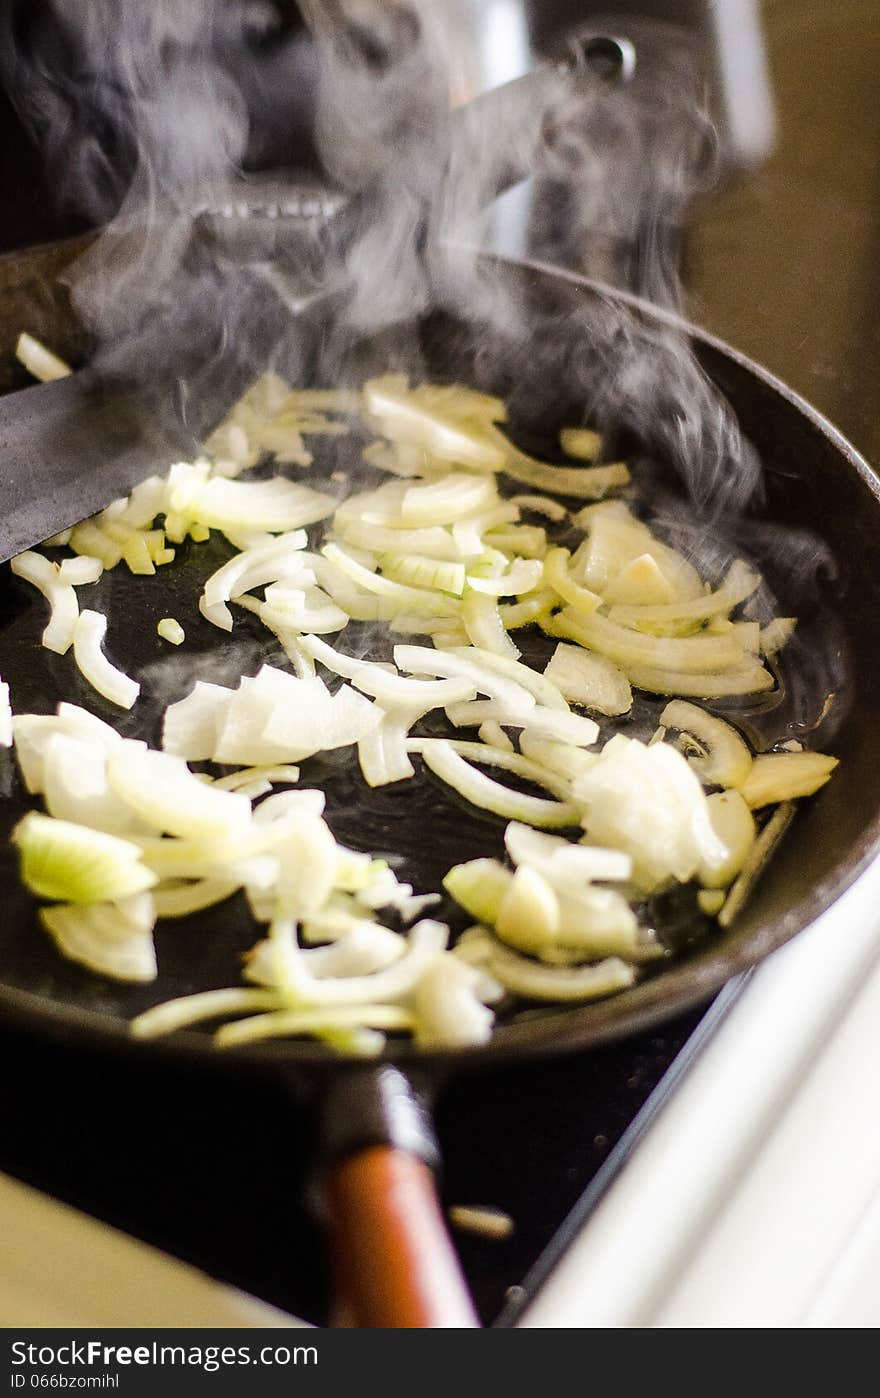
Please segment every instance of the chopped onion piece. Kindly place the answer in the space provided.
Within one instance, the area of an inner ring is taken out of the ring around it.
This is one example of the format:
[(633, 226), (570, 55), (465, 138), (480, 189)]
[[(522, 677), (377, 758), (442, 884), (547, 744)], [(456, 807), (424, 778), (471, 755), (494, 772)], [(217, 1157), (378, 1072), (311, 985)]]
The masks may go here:
[(395, 581), (422, 589), (432, 589), (458, 596), (462, 595), (466, 579), (464, 563), (458, 562), (445, 562), (406, 553), (380, 553), (378, 561), (384, 575)]
[(598, 500), (613, 490), (629, 483), (630, 473), (626, 465), (621, 462), (596, 467), (586, 466), (575, 467), (555, 466), (537, 460), (517, 448), (496, 428), (492, 430), (492, 440), (505, 446), (508, 454), (503, 470), (507, 476), (541, 491), (581, 499)]
[(547, 632), (575, 641), (587, 649), (597, 651), (624, 668), (635, 666), (688, 673), (706, 674), (741, 668), (745, 657), (740, 645), (728, 635), (714, 636), (708, 633), (689, 637), (669, 639), (641, 633), (619, 625), (606, 617), (595, 613), (588, 617), (581, 613), (575, 614), (567, 608), (545, 624)]
[(194, 513), (196, 521), (211, 528), (225, 528), (265, 530), (271, 533), (285, 533), (319, 521), (332, 513), (337, 503), (333, 497), (281, 477), (274, 477), (266, 480), (245, 482), (220, 478), (208, 480), (189, 507)]
[(626, 675), (607, 658), (565, 643), (560, 642), (544, 672), (545, 678), (556, 686), (565, 699), (610, 716), (617, 716), (629, 712), (632, 706), (632, 692)]
[(43, 791), (47, 810), (52, 816), (113, 834), (124, 835), (144, 828), (134, 811), (111, 790), (107, 776), (107, 749), (84, 736), (77, 737), (55, 730), (43, 748)]
[(633, 967), (617, 957), (610, 957), (593, 965), (574, 967), (547, 966), (521, 956), (493, 941), (484, 963), (487, 970), (505, 989), (518, 996), (535, 1001), (569, 1003), (585, 1002), (614, 993), (632, 985), (636, 974)]
[(578, 747), (591, 746), (598, 739), (599, 727), (593, 720), (568, 712), (563, 712), (538, 705), (527, 714), (511, 714), (494, 701), (473, 701), (449, 704), (445, 709), (452, 725), (476, 727), (483, 723), (493, 721), (504, 726), (521, 727), (528, 733)]
[(37, 338), (26, 332), (21, 332), (16, 343), (15, 356), (19, 361), (35, 378), (44, 383), (55, 381), (68, 376), (73, 372), (71, 366), (52, 351)]
[(730, 884), (743, 866), (755, 842), (757, 832), (754, 819), (748, 806), (739, 792), (731, 790), (711, 794), (706, 801), (713, 828), (723, 848), (723, 852), (704, 859), (698, 872), (699, 879), (704, 886), (712, 889), (723, 888)]
[(518, 596), (532, 591), (541, 580), (544, 566), (539, 560), (516, 559), (505, 574), (495, 577), (481, 577), (474, 573), (469, 573), (467, 578), (468, 586), (474, 591), (496, 598), (504, 596)]
[(718, 590), (689, 600), (650, 606), (614, 606), (609, 614), (611, 620), (624, 626), (658, 635), (675, 635), (683, 628), (696, 629), (702, 622), (727, 613), (754, 593), (760, 583), (760, 576), (742, 560), (735, 560)]
[(437, 406), (438, 400), (431, 397), (430, 386), (409, 391), (405, 380), (395, 375), (387, 375), (365, 382), (363, 389), (364, 401), (368, 412), (380, 422), (383, 433), (388, 437), (423, 447), (433, 456), (455, 463), (495, 471), (504, 468), (507, 453), (488, 436), (484, 425), (457, 420), (453, 414)]
[(708, 749), (702, 756), (688, 756), (689, 764), (705, 784), (727, 787), (742, 787), (749, 775), (752, 765), (752, 756), (743, 739), (731, 725), (697, 706), (682, 700), (676, 700), (666, 705), (658, 720), (664, 727), (679, 730), (684, 736), (691, 735)]
[(64, 559), (60, 564), (58, 570), (58, 577), (61, 582), (76, 586), (96, 583), (100, 578), (103, 571), (103, 565), (99, 559), (84, 555), (69, 559)]
[[(473, 766), (445, 739), (427, 739), (410, 742), (410, 750), (419, 752), (426, 764), (433, 772), (473, 805), (508, 819), (515, 819), (533, 825), (558, 828), (575, 824), (578, 817), (577, 808), (570, 803), (526, 795), (504, 786)], [(548, 777), (536, 766), (530, 778), (546, 786)], [(494, 757), (493, 765), (502, 765), (489, 748), (477, 760), (487, 761)], [(511, 758), (516, 754), (501, 753), (502, 757)], [(520, 759), (524, 767), (531, 765)]]
[(435, 591), (416, 588), (399, 583), (374, 572), (360, 563), (337, 545), (329, 544), (322, 549), (323, 556), (363, 589), (392, 604), (396, 611), (424, 612), (430, 615), (457, 614), (459, 606), (458, 600)]
[(374, 788), (414, 777), (414, 770), (407, 751), (407, 738), (414, 719), (408, 714), (401, 716), (399, 712), (387, 715), (378, 726), (361, 738), (358, 744), (358, 756), (362, 774), (369, 787)]
[(73, 642), (79, 614), (78, 602), (73, 586), (61, 579), (59, 568), (44, 556), (32, 551), (27, 551), (12, 558), (10, 565), (12, 573), (35, 586), (49, 603), (51, 611), (50, 620), (43, 633), (42, 642), (44, 647), (58, 654), (65, 654)]
[(209, 577), (204, 585), (200, 609), (207, 619), (222, 629), (232, 631), (233, 616), (225, 605), (230, 599), (239, 597), (251, 588), (276, 580), (292, 570), (303, 571), (304, 563), (300, 556), (307, 544), (307, 536), (304, 530), (298, 529), (263, 544), (243, 550)]
[[(512, 712), (528, 714), (535, 706), (534, 694), (525, 687), (527, 683), (532, 684), (536, 677), (526, 666), (518, 665), (515, 672), (517, 679), (508, 678), (509, 669), (502, 673), (500, 667), (489, 663), (496, 658), (476, 648), (466, 647), (443, 653), (431, 648), (397, 644), (394, 648), (394, 660), (399, 669), (407, 673), (468, 679), (476, 690), (496, 700)], [(519, 682), (521, 673), (523, 682)]]
[(173, 618), (167, 617), (160, 620), (157, 626), (157, 632), (159, 636), (176, 646), (182, 644), (185, 639), (185, 633), (183, 628), (177, 620)]
[(497, 603), (492, 597), (484, 596), (468, 587), (462, 602), (461, 617), (468, 637), (474, 647), (516, 661), (520, 658), (520, 652), (507, 633)]
[(250, 826), (250, 801), (238, 794), (221, 791), (199, 780), (189, 769), (183, 759), (166, 752), (137, 749), (126, 743), (108, 756), (107, 773), (111, 788), (134, 810), (156, 829), (184, 837), (210, 837), (234, 839)]
[(766, 656), (774, 655), (785, 646), (793, 634), (797, 624), (797, 619), (793, 617), (776, 617), (760, 630), (760, 650)]
[(797, 753), (781, 752), (760, 755), (754, 759), (748, 775), (740, 788), (743, 798), (752, 809), (774, 803), (788, 801), (814, 794), (829, 780), (831, 773), (838, 764), (837, 758), (811, 751)]
[[(398, 1006), (372, 1003), (361, 1005), (340, 1005), (324, 1006), (314, 1009), (280, 1010), (273, 1013), (260, 1014), (220, 1027), (215, 1036), (215, 1043), (223, 1049), (278, 1037), (318, 1036), (322, 1037), (342, 1031), (363, 1027), (392, 1031), (412, 1031), (416, 1024), (412, 1012)], [(384, 1044), (383, 1039), (372, 1051), (380, 1051)]]
[(199, 993), (166, 1001), (140, 1014), (130, 1022), (129, 1029), (134, 1037), (147, 1039), (162, 1036), (204, 1021), (232, 1015), (249, 1013), (278, 1007), (282, 1002), (277, 992), (253, 988), (236, 987)]
[(156, 876), (142, 864), (138, 845), (112, 835), (30, 811), (15, 828), (11, 837), (20, 852), (22, 880), (38, 896), (80, 904), (114, 901), (145, 890), (157, 882)]
[(758, 879), (763, 872), (777, 845), (785, 833), (794, 815), (796, 808), (793, 802), (785, 802), (777, 808), (754, 842), (718, 916), (718, 923), (723, 929), (729, 927), (745, 903)]
[(589, 462), (597, 460), (602, 452), (602, 439), (600, 434), (593, 430), (582, 428), (563, 428), (558, 435), (561, 448), (569, 457)]
[(610, 606), (647, 605), (662, 605), (673, 601), (675, 589), (651, 553), (643, 553), (627, 563), (605, 587), (603, 594), (605, 602)]
[(382, 666), (372, 662), (360, 661), (341, 654), (328, 644), (313, 636), (304, 636), (302, 642), (303, 649), (333, 673), (348, 679), (359, 689), (375, 697), (384, 708), (415, 707), (419, 710), (411, 721), (432, 709), (473, 697), (476, 689), (468, 678), (450, 678), (433, 681), (409, 678), (390, 672)]
[[(425, 1047), (452, 1048), (483, 1044), (491, 1038), (495, 1015), (484, 1002), (487, 988), (486, 977), (460, 959), (449, 954), (437, 959), (421, 977), (416, 988), (413, 1004), (416, 1020), (416, 1039)], [(493, 1000), (503, 997), (501, 985), (494, 987)]]
[(111, 664), (101, 649), (107, 627), (107, 619), (104, 614), (87, 610), (81, 613), (76, 623), (73, 638), (74, 656), (78, 667), (86, 680), (107, 700), (125, 709), (131, 709), (140, 692), (140, 685)]
[(584, 827), (593, 842), (624, 850), (633, 857), (633, 877), (641, 889), (649, 892), (671, 878), (683, 883), (693, 878), (703, 862), (723, 858), (723, 849), (713, 829), (704, 793), (697, 777), (679, 751), (664, 743), (647, 745), (619, 734), (610, 741), (585, 773), (577, 777), (574, 786), (575, 800), (582, 805)]
[(541, 870), (555, 887), (569, 888), (575, 883), (581, 884), (595, 880), (628, 881), (632, 874), (632, 858), (624, 851), (574, 844), (559, 837), (551, 836), (523, 825), (512, 822), (505, 831), (505, 845), (512, 862), (517, 865), (530, 865)]
[(493, 505), (498, 500), (494, 481), (458, 473), (451, 474), (431, 483), (412, 486), (405, 490), (400, 505), (400, 520), (406, 528), (447, 525)]
[(662, 695), (677, 695), (698, 698), (717, 698), (763, 692), (773, 689), (775, 682), (772, 674), (760, 664), (754, 663), (716, 673), (689, 673), (659, 669), (646, 665), (626, 665), (626, 673), (632, 685), (647, 692)]
[(544, 580), (575, 613), (585, 616), (591, 615), (601, 605), (602, 599), (599, 595), (583, 587), (570, 575), (568, 567), (571, 555), (568, 550), (561, 548), (552, 548), (547, 553), (543, 567)]
[(163, 720), (162, 746), (165, 751), (190, 761), (202, 761), (212, 758), (234, 691), (203, 681), (196, 681), (193, 689), (187, 697), (166, 707)]
[(140, 893), (119, 901), (88, 906), (58, 905), (38, 909), (40, 920), (55, 942), (62, 955), (96, 973), (122, 982), (149, 983), (157, 977), (157, 966), (152, 931), (155, 920), (153, 901), (149, 893)]
[(266, 724), (264, 735), (267, 742), (285, 750), (288, 761), (298, 761), (316, 753), (356, 744), (382, 721), (384, 710), (344, 683), (331, 698), (321, 681), (295, 680), (296, 685), (301, 686), (299, 703), (288, 707), (277, 706)]
[(451, 897), (470, 915), (482, 923), (493, 925), (497, 919), (502, 900), (512, 879), (512, 873), (497, 860), (481, 858), (453, 866), (447, 873), (443, 880), (444, 887)]
[(191, 882), (169, 885), (161, 885), (153, 890), (153, 896), (157, 918), (181, 918), (224, 902), (236, 892), (239, 886), (237, 882), (207, 878)]
[(542, 514), (556, 523), (565, 519), (568, 512), (564, 505), (544, 495), (532, 495), (524, 494), (511, 497), (511, 503), (519, 508)]

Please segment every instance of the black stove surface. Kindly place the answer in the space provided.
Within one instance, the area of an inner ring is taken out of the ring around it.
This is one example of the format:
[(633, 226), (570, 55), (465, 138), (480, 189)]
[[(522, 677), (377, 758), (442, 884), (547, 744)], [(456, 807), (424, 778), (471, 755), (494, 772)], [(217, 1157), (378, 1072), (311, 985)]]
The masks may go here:
[[(764, 166), (706, 199), (693, 224), (688, 243), (688, 277), (694, 318), (778, 372), (831, 417), (871, 459), (880, 457), (880, 111), (875, 92), (880, 63), (880, 17), (875, 0), (767, 0), (762, 8), (780, 124), (779, 148)], [(302, 1203), (307, 1181), (311, 1119), (279, 1083), (203, 1068), (115, 1063), (82, 1048), (40, 1042), (20, 1031), (0, 1026), (0, 1168), (285, 1308), (320, 1324), (328, 1314), (320, 1238)], [(511, 1213), (517, 1229), (504, 1243), (458, 1237), (464, 1265), (484, 1321), (511, 1320), (569, 1218), (580, 1221), (641, 1129), (639, 1114), (659, 1083), (661, 1097), (724, 1005), (724, 994), (709, 1014), (695, 1013), (633, 1040), (587, 1054), (453, 1079), (437, 1102), (438, 1131), (445, 1160), (444, 1194), (447, 1203), (494, 1205)], [(7, 208), (16, 210), (15, 243), (57, 234), (48, 221), (22, 223), (23, 204), (8, 195), (32, 177), (20, 151), (0, 164)]]

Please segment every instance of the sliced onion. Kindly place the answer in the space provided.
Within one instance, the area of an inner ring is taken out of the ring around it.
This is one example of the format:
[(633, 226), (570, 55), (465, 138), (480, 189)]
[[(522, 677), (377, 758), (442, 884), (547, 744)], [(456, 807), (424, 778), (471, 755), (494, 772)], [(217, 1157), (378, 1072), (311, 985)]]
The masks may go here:
[(100, 560), (85, 555), (72, 558), (64, 559), (60, 564), (58, 570), (58, 576), (61, 582), (76, 586), (96, 583), (100, 578), (103, 571), (103, 566)]
[(106, 903), (87, 907), (62, 905), (40, 908), (38, 914), (41, 922), (52, 937), (62, 955), (96, 973), (122, 982), (145, 983), (153, 981), (158, 973), (152, 933), (155, 916), (151, 895), (141, 893), (115, 903)]
[(582, 586), (571, 577), (568, 566), (571, 555), (567, 549), (554, 548), (549, 550), (544, 561), (543, 569), (545, 582), (562, 598), (575, 614), (590, 616), (601, 605), (602, 599), (599, 595)]
[(112, 835), (30, 811), (15, 828), (11, 837), (20, 852), (22, 878), (28, 887), (40, 896), (80, 904), (114, 901), (143, 891), (157, 882), (156, 876), (141, 863), (141, 851), (137, 844)]
[(410, 486), (403, 494), (400, 506), (400, 521), (407, 528), (447, 525), (493, 505), (498, 497), (493, 481), (464, 474), (452, 473), (434, 482)]
[(15, 349), (15, 356), (24, 367), (40, 382), (52, 382), (68, 376), (73, 372), (71, 366), (52, 351), (37, 338), (26, 332), (22, 332), (18, 337)]
[(234, 839), (250, 826), (250, 802), (239, 794), (220, 791), (198, 779), (182, 759), (168, 753), (134, 748), (126, 743), (109, 755), (107, 766), (108, 780), (112, 790), (154, 828), (183, 837), (213, 837)]
[(737, 668), (728, 669), (720, 673), (689, 673), (659, 669), (645, 665), (626, 665), (626, 674), (632, 685), (649, 693), (711, 699), (764, 692), (773, 689), (775, 682), (772, 674), (759, 663), (746, 663)]
[[(410, 750), (419, 752), (426, 764), (433, 772), (473, 805), (503, 817), (538, 826), (557, 827), (570, 826), (577, 823), (578, 811), (571, 803), (526, 795), (504, 786), (473, 766), (447, 740), (435, 739), (411, 740)], [(477, 760), (514, 769), (512, 761), (500, 762), (498, 754), (475, 744), (469, 746), (481, 749)], [(549, 779), (542, 770), (520, 758), (516, 770), (521, 767), (530, 768), (528, 778), (546, 786)], [(517, 755), (501, 752), (500, 758), (513, 759)]]
[(702, 622), (727, 613), (754, 593), (760, 583), (760, 576), (741, 560), (735, 560), (718, 590), (690, 600), (651, 606), (615, 606), (609, 614), (611, 619), (623, 626), (658, 635), (675, 635), (684, 629), (696, 629)]
[(134, 1037), (148, 1039), (162, 1036), (207, 1020), (275, 1008), (281, 1004), (281, 999), (277, 992), (253, 988), (236, 987), (199, 993), (166, 1001), (140, 1014), (130, 1022), (129, 1029)]
[(754, 759), (747, 777), (740, 788), (745, 801), (753, 809), (774, 803), (793, 800), (814, 794), (828, 781), (833, 770), (838, 764), (837, 758), (811, 751), (797, 753), (783, 752), (760, 755)]
[(79, 614), (78, 602), (73, 586), (61, 579), (59, 568), (44, 556), (32, 551), (27, 551), (12, 558), (10, 565), (13, 574), (30, 583), (40, 591), (50, 605), (51, 613), (49, 622), (43, 633), (42, 642), (44, 647), (58, 654), (65, 654), (73, 642)]
[(333, 497), (281, 477), (275, 477), (266, 480), (245, 482), (220, 478), (207, 481), (190, 507), (194, 512), (196, 521), (211, 528), (246, 528), (278, 533), (295, 530), (325, 518), (333, 512), (336, 502)]
[[(412, 1031), (416, 1025), (412, 1012), (399, 1006), (371, 1003), (362, 1005), (335, 1005), (315, 1009), (285, 1010), (257, 1015), (222, 1026), (215, 1035), (215, 1043), (223, 1049), (278, 1037), (318, 1036), (339, 1035), (341, 1031), (368, 1028), (392, 1031)], [(356, 1051), (381, 1052), (385, 1040), (380, 1036), (380, 1041), (356, 1039), (354, 1043)]]
[(607, 658), (566, 643), (559, 643), (544, 672), (545, 679), (556, 686), (565, 699), (610, 716), (617, 716), (629, 712), (632, 706), (632, 691), (626, 675)]
[(490, 988), (494, 999), (500, 999), (504, 993), (500, 986), (487, 987), (486, 977), (456, 957), (446, 955), (439, 958), (423, 974), (416, 989), (413, 1005), (416, 1019), (416, 1039), (425, 1047), (452, 1048), (483, 1044), (491, 1038), (495, 1015), (483, 1000)]
[(107, 700), (125, 709), (131, 709), (140, 692), (140, 685), (120, 670), (111, 664), (101, 649), (107, 627), (107, 619), (104, 614), (86, 610), (81, 613), (75, 627), (73, 639), (74, 656), (78, 667), (86, 680)]
[(623, 881), (630, 879), (632, 871), (632, 861), (629, 855), (619, 850), (574, 844), (559, 837), (550, 836), (523, 825), (511, 823), (505, 831), (505, 845), (512, 861), (517, 865), (528, 865), (540, 869), (554, 886), (568, 888), (573, 885), (596, 880)]
[(234, 691), (203, 681), (196, 681), (193, 689), (187, 697), (166, 707), (163, 719), (162, 746), (165, 751), (190, 761), (202, 761), (212, 758)]
[(676, 729), (684, 735), (691, 735), (708, 749), (703, 756), (688, 756), (689, 764), (706, 784), (727, 787), (741, 787), (748, 777), (752, 766), (752, 756), (743, 739), (730, 724), (683, 700), (676, 700), (666, 705), (658, 721), (666, 728)]
[(635, 969), (618, 957), (611, 957), (589, 966), (569, 967), (546, 966), (521, 956), (493, 941), (484, 963), (488, 971), (505, 989), (522, 998), (543, 1002), (576, 1003), (600, 998), (631, 986), (635, 979)]
[(597, 651), (624, 668), (636, 666), (702, 675), (741, 668), (745, 657), (740, 645), (728, 635), (714, 636), (707, 633), (690, 637), (669, 639), (650, 636), (621, 626), (604, 616), (575, 614), (567, 608), (545, 624), (549, 633), (576, 641), (587, 649)]
[[(399, 669), (407, 673), (468, 679), (477, 691), (497, 700), (512, 712), (529, 713), (535, 706), (534, 694), (524, 685), (534, 681), (534, 673), (525, 666), (516, 666), (516, 680), (507, 677), (510, 671), (502, 672), (500, 666), (493, 665), (488, 654), (470, 647), (442, 653), (432, 648), (398, 644), (394, 649), (394, 660)], [(518, 682), (522, 671), (523, 683)]]
[(236, 892), (239, 886), (237, 882), (219, 879), (203, 879), (191, 882), (161, 885), (152, 891), (157, 918), (175, 919), (184, 917), (224, 902)]
[(461, 618), (468, 637), (474, 647), (484, 651), (500, 655), (513, 661), (518, 661), (520, 652), (506, 631), (497, 603), (492, 597), (482, 595), (467, 587), (462, 603)]

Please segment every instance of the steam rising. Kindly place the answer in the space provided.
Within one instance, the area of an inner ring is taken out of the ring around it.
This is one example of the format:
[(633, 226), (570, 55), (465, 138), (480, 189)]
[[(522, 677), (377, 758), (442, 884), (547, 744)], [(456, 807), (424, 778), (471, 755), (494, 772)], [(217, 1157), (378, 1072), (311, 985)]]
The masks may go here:
[[(677, 31), (643, 28), (636, 33), (639, 69), (629, 88), (549, 67), (467, 109), (449, 110), (456, 0), (302, 0), (300, 8), (314, 38), (320, 68), (314, 144), (327, 177), (350, 201), (332, 225), (284, 215), (299, 196), (286, 194), (267, 220), (237, 214), (238, 207), (273, 199), (240, 168), (248, 140), (248, 107), (232, 76), (250, 5), (207, 0), (47, 0), (51, 32), (24, 5), (17, 8), (7, 82), (54, 164), (61, 195), (108, 225), (73, 273), (73, 296), (108, 371), (155, 379), (164, 403), (188, 417), (214, 392), (220, 404), (270, 363), (293, 377), (316, 370), (334, 382), (356, 382), (365, 368), (403, 367), (415, 378), (445, 367), (423, 357), (413, 321), (427, 314), (444, 323), (450, 370), (506, 395), (515, 426), (554, 425), (577, 414), (640, 465), (641, 475), (668, 493), (670, 463), (679, 486), (664, 516), (710, 574), (727, 554), (733, 523), (760, 496), (760, 466), (727, 405), (700, 369), (680, 320), (680, 231), (690, 200), (714, 178), (714, 147), (694, 51)], [(532, 177), (530, 244), (536, 257), (572, 265), (631, 294), (628, 300), (605, 290), (591, 296), (557, 278), (553, 295), (535, 297), (527, 273), (478, 254), (499, 189), (522, 175)], [(803, 574), (824, 561), (814, 545), (800, 538), (789, 550)], [(784, 546), (748, 527), (747, 541), (762, 561)], [(640, 296), (663, 308), (663, 315), (643, 314)]]

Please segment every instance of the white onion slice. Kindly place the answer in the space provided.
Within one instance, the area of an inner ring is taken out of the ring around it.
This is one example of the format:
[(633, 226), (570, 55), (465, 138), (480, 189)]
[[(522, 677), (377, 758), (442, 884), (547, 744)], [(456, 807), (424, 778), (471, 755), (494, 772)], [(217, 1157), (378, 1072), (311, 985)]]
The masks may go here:
[(113, 834), (124, 835), (144, 828), (134, 811), (111, 790), (107, 777), (107, 750), (97, 743), (55, 731), (50, 737), (43, 751), (43, 788), (46, 807), (51, 816)]
[(58, 575), (61, 582), (76, 586), (96, 583), (100, 578), (103, 571), (103, 565), (100, 559), (85, 555), (66, 559), (59, 564)]
[(52, 351), (38, 339), (27, 332), (21, 332), (16, 343), (15, 356), (24, 367), (40, 382), (52, 382), (68, 376), (73, 372), (71, 366)]
[(196, 681), (193, 689), (187, 697), (165, 708), (163, 721), (162, 746), (165, 751), (190, 761), (211, 760), (234, 691), (203, 681)]
[(486, 654), (474, 648), (466, 647), (440, 652), (432, 648), (398, 644), (394, 649), (394, 660), (399, 669), (408, 673), (450, 678), (461, 678), (469, 680), (476, 691), (496, 700), (512, 712), (528, 714), (535, 706), (534, 696), (519, 680), (520, 670), (532, 675), (524, 665), (516, 670), (517, 680), (509, 679), (490, 663)]
[(568, 888), (574, 885), (594, 881), (628, 881), (632, 872), (632, 858), (623, 851), (575, 844), (561, 838), (552, 836), (512, 821), (505, 830), (505, 845), (512, 862), (517, 865), (526, 865), (539, 869), (553, 886)]
[(108, 757), (107, 772), (109, 784), (119, 797), (156, 829), (184, 837), (206, 837), (234, 839), (249, 828), (251, 820), (250, 801), (236, 793), (218, 791), (195, 776), (182, 759), (168, 753), (134, 748), (126, 743)]
[(62, 955), (96, 973), (122, 982), (147, 983), (156, 979), (157, 967), (152, 931), (155, 920), (153, 901), (149, 893), (135, 895), (119, 902), (92, 905), (87, 907), (61, 904), (38, 909), (40, 920), (55, 942)]
[(65, 654), (73, 642), (79, 614), (78, 602), (73, 586), (68, 582), (62, 581), (59, 570), (49, 559), (33, 551), (27, 551), (12, 558), (10, 565), (13, 574), (30, 583), (40, 591), (50, 605), (51, 613), (49, 622), (43, 633), (42, 642), (44, 647), (58, 654)]
[(74, 656), (78, 667), (86, 680), (107, 700), (125, 709), (131, 709), (140, 692), (140, 685), (111, 663), (101, 649), (107, 627), (107, 619), (104, 614), (87, 610), (81, 613), (75, 627), (73, 638)]
[(219, 478), (208, 480), (189, 507), (197, 521), (211, 528), (265, 530), (271, 533), (285, 533), (319, 521), (332, 513), (336, 505), (335, 498), (279, 476), (261, 481), (242, 481)]
[[(447, 741), (440, 739), (425, 739), (410, 742), (410, 751), (417, 751), (431, 770), (473, 805), (503, 817), (538, 826), (557, 828), (575, 825), (578, 819), (578, 808), (571, 803), (526, 795), (504, 786), (473, 766)], [(532, 779), (546, 786), (544, 772), (536, 768)], [(476, 759), (486, 761), (491, 753), (488, 749)], [(510, 758), (516, 755), (501, 753), (502, 757)], [(497, 761), (492, 765), (503, 765)]]
[(485, 976), (458, 958), (447, 955), (439, 958), (421, 977), (414, 998), (417, 1041), (425, 1046), (454, 1048), (485, 1043), (491, 1038), (494, 1022), (494, 1012), (483, 1002), (488, 991), (494, 1000), (502, 998), (503, 988), (499, 985), (490, 987)]

